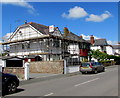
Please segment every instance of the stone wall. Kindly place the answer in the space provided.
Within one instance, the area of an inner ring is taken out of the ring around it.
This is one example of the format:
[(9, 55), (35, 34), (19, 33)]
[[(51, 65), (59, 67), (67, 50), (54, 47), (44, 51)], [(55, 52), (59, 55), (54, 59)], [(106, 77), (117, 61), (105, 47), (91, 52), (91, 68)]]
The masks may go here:
[(4, 67), (3, 69), (3, 73), (8, 73), (16, 75), (19, 79), (24, 79), (24, 67)]
[(52, 73), (59, 74), (63, 74), (64, 70), (63, 72), (64, 68), (64, 61), (62, 60), (58, 60), (60, 61), (44, 61), (34, 62), (30, 62), (30, 72), (33, 73)]

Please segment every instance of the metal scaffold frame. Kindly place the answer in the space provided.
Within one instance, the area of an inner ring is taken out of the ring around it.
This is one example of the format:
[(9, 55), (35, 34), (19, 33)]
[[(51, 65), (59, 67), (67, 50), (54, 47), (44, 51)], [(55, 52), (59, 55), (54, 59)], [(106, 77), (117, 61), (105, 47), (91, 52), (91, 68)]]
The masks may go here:
[[(37, 37), (30, 37), (33, 36), (34, 33), (30, 32), (30, 28), (29, 31), (23, 31), (25, 32), (29, 32), (29, 35), (27, 34), (24, 35), (24, 37), (23, 39), (23, 35), (21, 39), (19, 39), (19, 35), (17, 33), (17, 39), (16, 39), (13, 41), (10, 40), (7, 42), (2, 43), (2, 45), (10, 45), (11, 48), (12, 45), (16, 46), (16, 51), (13, 52), (16, 53), (17, 56), (21, 56), (25, 57), (26, 55), (26, 57), (30, 55), (37, 55), (35, 56), (43, 55), (50, 56), (48, 57), (55, 55), (55, 57), (59, 55), (61, 55), (61, 58), (64, 59), (67, 57), (72, 58), (74, 56), (78, 56), (78, 58), (80, 58), (80, 54), (76, 54), (75, 52), (76, 46), (77, 43), (78, 47), (81, 42), (77, 40), (74, 37), (74, 41), (73, 39), (69, 39), (65, 37), (56, 36), (50, 35), (52, 34), (47, 35), (43, 35), (39, 36), (37, 33)], [(39, 44), (38, 46), (37, 44), (37, 49), (33, 48), (35, 47), (27, 46), (32, 44), (30, 43), (35, 43), (35, 42)], [(22, 47), (21, 45), (22, 49), (22, 55), (17, 55), (20, 51), (20, 49), (18, 49), (18, 45), (20, 45), (21, 43)], [(53, 44), (56, 42), (57, 45), (57, 40), (59, 40), (59, 47), (55, 47)], [(54, 48), (55, 50), (59, 50), (58, 49), (62, 52), (60, 53), (53, 53)], [(73, 44), (72, 50), (71, 48), (69, 49), (68, 50), (68, 45), (71, 45), (69, 44)], [(28, 54), (23, 54), (26, 52), (28, 52)], [(25, 37), (25, 36), (29, 36), (29, 38)], [(40, 47), (43, 46), (45, 47)], [(36, 51), (33, 50), (35, 49)], [(11, 54), (11, 49), (10, 52)], [(45, 45), (42, 45), (43, 44)], [(31, 52), (32, 51), (34, 52)], [(73, 53), (70, 53), (71, 52)]]

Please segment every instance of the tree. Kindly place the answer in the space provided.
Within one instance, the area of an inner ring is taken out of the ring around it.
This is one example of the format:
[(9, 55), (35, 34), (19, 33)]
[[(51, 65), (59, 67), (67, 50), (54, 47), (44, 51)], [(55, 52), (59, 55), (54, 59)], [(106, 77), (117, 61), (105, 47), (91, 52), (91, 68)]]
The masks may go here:
[(101, 50), (91, 50), (89, 54), (89, 56), (91, 56), (93, 58), (97, 59), (98, 61), (102, 61), (107, 59), (108, 54), (100, 51)]

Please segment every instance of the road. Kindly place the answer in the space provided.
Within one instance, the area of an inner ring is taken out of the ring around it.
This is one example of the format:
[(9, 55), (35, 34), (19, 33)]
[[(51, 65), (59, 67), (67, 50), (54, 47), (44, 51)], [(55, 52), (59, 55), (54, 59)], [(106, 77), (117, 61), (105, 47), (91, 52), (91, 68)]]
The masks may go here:
[(84, 75), (80, 74), (72, 76), (60, 78), (39, 82), (28, 84), (23, 85), (18, 88), (25, 89), (22, 91), (14, 94), (8, 95), (6, 96), (118, 96), (118, 66), (115, 67), (107, 68), (105, 72), (103, 72), (96, 74), (86, 74)]

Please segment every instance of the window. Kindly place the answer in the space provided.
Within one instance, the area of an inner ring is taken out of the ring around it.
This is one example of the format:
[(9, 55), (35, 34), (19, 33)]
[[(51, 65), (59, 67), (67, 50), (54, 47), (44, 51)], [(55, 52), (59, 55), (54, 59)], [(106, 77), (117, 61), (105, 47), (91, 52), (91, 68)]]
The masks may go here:
[(42, 57), (38, 56), (36, 56), (35, 59), (35, 61), (42, 61)]
[(22, 44), (22, 49), (24, 49), (24, 44)]
[(54, 39), (53, 42), (53, 47), (57, 47), (56, 48), (60, 47), (60, 44), (58, 39)]
[(28, 43), (27, 48), (30, 49), (30, 43)]
[(19, 31), (20, 36), (22, 36), (22, 33), (23, 32)]

